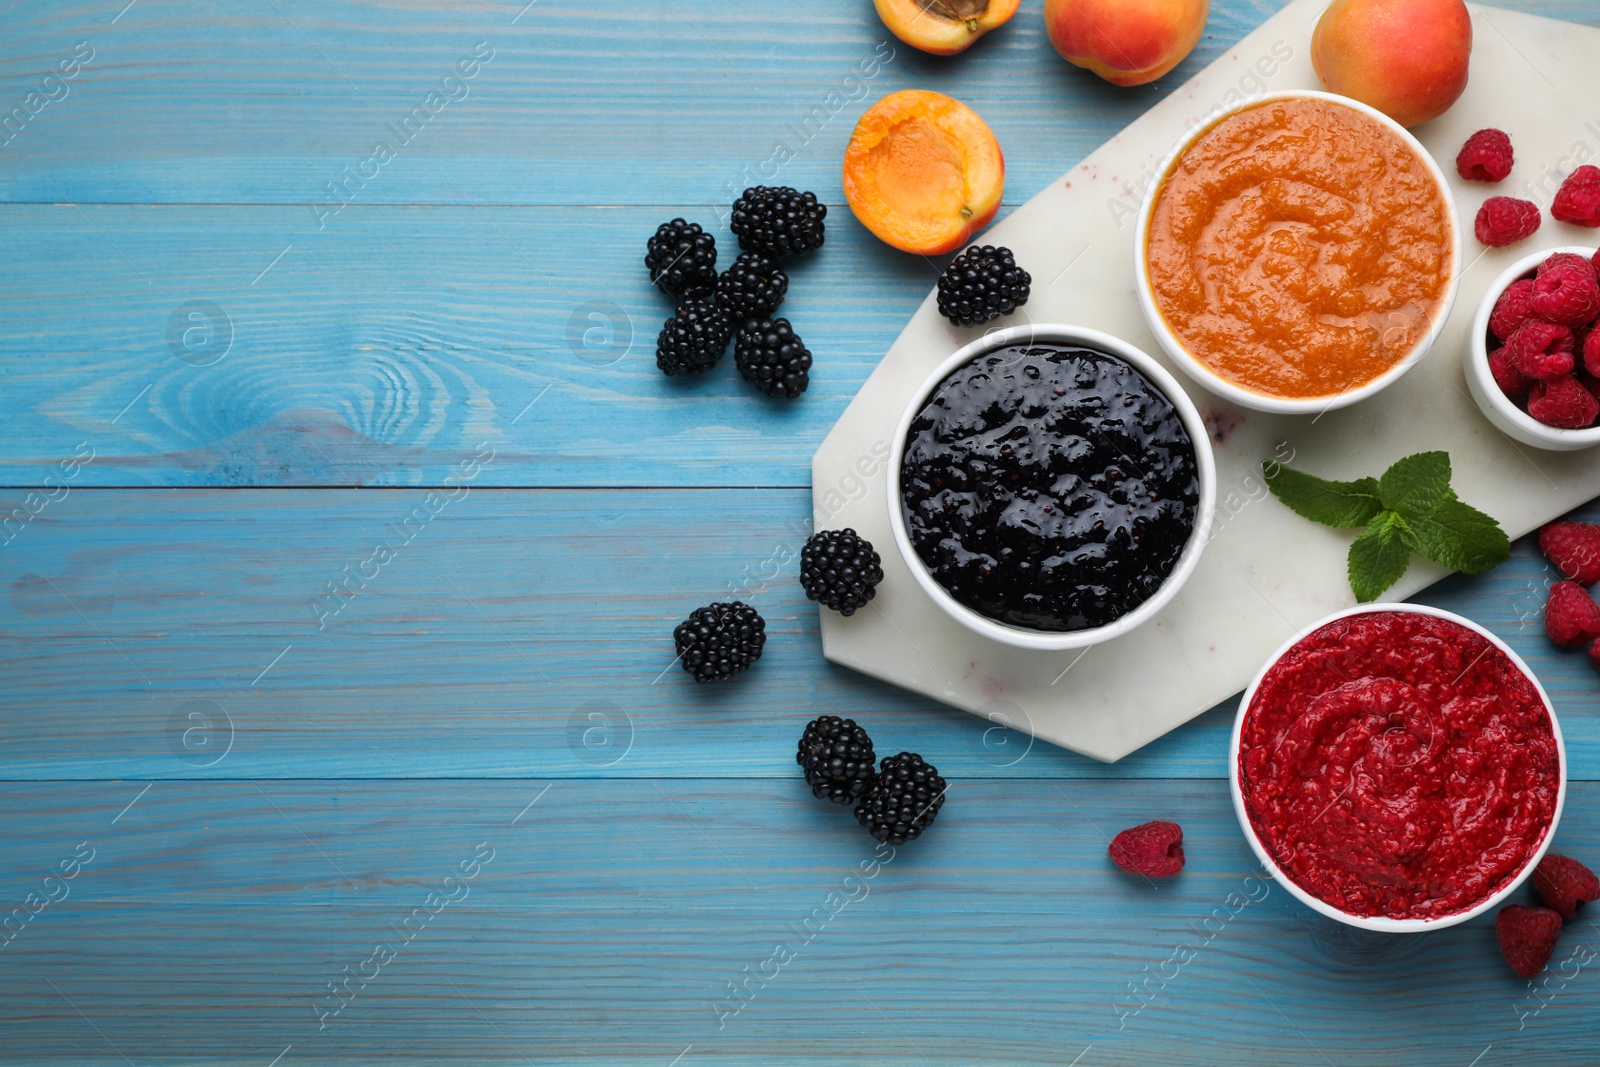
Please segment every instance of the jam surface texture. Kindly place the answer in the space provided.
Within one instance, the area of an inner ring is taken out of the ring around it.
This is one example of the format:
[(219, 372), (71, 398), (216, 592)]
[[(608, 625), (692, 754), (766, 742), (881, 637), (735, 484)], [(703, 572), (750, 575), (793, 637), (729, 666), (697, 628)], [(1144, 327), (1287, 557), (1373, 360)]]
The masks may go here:
[(1170, 574), (1193, 530), (1199, 500), (1194, 445), (1172, 403), (1133, 366), (1099, 350), (1063, 345), (1013, 345), (985, 353), (959, 368), (936, 388), (908, 430), (901, 470), (901, 499), (911, 544), (936, 581), (959, 602), (998, 622), (1039, 631), (1074, 631), (1102, 626), (1131, 611), (1150, 597)]
[(1327, 398), (1351, 391), (1382, 375), (1411, 352), (1441, 312), (1450, 277), (1453, 234), (1445, 197), (1425, 160), (1395, 133), (1356, 109), (1316, 98), (1267, 101), (1224, 118), (1197, 139), (1174, 163), (1158, 191), (1147, 243), (1148, 266), (1158, 309), (1188, 352), (1218, 375), (1251, 392), (1279, 398)]
[(1550, 829), (1559, 793), (1559, 758), (1551, 718), (1534, 684), (1506, 655), (1481, 635), (1450, 620), (1414, 613), (1381, 611), (1347, 617), (1324, 626), (1295, 645), (1268, 670), (1248, 707), (1240, 742), (1240, 786), (1250, 821), (1267, 852), (1284, 872), (1310, 894), (1352, 915), (1413, 919), (1436, 918), (1467, 910), (1505, 885), (1522, 870)]

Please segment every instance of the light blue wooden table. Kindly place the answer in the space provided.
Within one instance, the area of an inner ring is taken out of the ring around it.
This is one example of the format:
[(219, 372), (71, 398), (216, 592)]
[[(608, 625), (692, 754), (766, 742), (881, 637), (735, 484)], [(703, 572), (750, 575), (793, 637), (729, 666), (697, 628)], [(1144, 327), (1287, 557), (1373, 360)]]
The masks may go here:
[[(1222, 780), (1229, 709), (1216, 710), (1113, 767), (1071, 756), (827, 664), (791, 562), (809, 519), (809, 455), (933, 282), (933, 268), (866, 237), (842, 202), (837, 165), (855, 117), (880, 94), (910, 85), (952, 92), (988, 118), (1008, 156), (1008, 206), (1029, 197), (1276, 9), (1273, 0), (1221, 0), (1196, 53), (1157, 87), (1118, 91), (1059, 61), (1044, 38), (1038, 0), (967, 55), (938, 61), (889, 40), (865, 0), (360, 2), (353, 0), (22, 0), (0, 6), (0, 114), (23, 106), (0, 150), (0, 514), (25, 514), (0, 536), (0, 911), (11, 914), (0, 950), (0, 1061), (10, 1064), (678, 1063), (1438, 1064), (1450, 1067), (1600, 1063), (1600, 930), (1593, 914), (1570, 927), (1545, 980), (1522, 983), (1500, 961), (1487, 920), (1423, 938), (1369, 939), (1318, 919), (1255, 877)], [(743, 185), (772, 179), (816, 190), (831, 206), (827, 248), (796, 268), (786, 309), (818, 357), (810, 393), (787, 408), (759, 401), (726, 366), (703, 382), (665, 382), (653, 368), (653, 337), (669, 308), (643, 278), (642, 244), (656, 224), (681, 213), (716, 229)], [(1554, 655), (1538, 626), (1544, 566), (1526, 541), (1489, 577), (1446, 581), (1424, 597), (1487, 623), (1536, 664), (1563, 714), (1574, 778), (1557, 848), (1600, 860), (1600, 681), (1581, 656)], [(953, 781), (945, 812), (926, 838), (878, 856), (846, 812), (811, 800), (791, 759), (803, 722), (821, 711), (857, 716), (886, 751), (919, 750)], [(769, 619), (769, 652), (737, 685), (698, 689), (672, 665), (671, 626), (691, 608), (737, 589)], [(1156, 816), (1184, 823), (1190, 865), (1157, 887), (1122, 877), (1104, 859), (1107, 834)], [(1524, 10), (1596, 22), (1593, 0), (1521, 0)]]

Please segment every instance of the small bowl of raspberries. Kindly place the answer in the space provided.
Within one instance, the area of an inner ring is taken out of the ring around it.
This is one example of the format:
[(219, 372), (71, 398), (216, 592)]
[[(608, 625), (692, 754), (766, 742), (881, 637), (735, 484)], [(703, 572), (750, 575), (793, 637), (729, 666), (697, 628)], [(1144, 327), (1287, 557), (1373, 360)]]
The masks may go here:
[(1515, 262), (1492, 283), (1478, 310), (1472, 330), (1467, 379), (1473, 398), (1490, 422), (1511, 439), (1546, 450), (1571, 451), (1600, 445), (1600, 251), (1579, 246), (1567, 246), (1533, 253)]

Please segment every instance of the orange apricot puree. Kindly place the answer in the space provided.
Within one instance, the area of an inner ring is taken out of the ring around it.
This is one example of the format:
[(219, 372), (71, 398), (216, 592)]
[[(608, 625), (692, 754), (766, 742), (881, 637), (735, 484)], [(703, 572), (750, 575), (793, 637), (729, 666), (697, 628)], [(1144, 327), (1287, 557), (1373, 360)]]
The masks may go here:
[(1219, 376), (1250, 392), (1281, 398), (1321, 398), (1347, 393), (1379, 377), (1413, 350), (1439, 313), (1450, 279), (1453, 236), (1443, 191), (1423, 158), (1392, 131), (1351, 107), (1314, 98), (1267, 101), (1221, 119), (1180, 155), (1162, 181), (1151, 218), (1147, 253), (1156, 306), (1189, 353)]

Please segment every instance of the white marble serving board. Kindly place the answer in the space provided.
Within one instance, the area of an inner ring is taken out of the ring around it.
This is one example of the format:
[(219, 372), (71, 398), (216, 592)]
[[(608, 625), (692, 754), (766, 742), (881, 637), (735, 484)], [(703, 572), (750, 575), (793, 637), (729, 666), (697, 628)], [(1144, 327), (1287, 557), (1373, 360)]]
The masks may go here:
[[(812, 464), (816, 529), (853, 527), (880, 548), (886, 576), (872, 605), (849, 618), (822, 610), (823, 651), (830, 660), (995, 720), (1094, 758), (1113, 762), (1243, 689), (1270, 653), (1296, 629), (1355, 602), (1345, 577), (1349, 534), (1301, 520), (1265, 493), (1259, 464), (1274, 456), (1328, 478), (1378, 475), (1394, 458), (1425, 449), (1448, 449), (1461, 498), (1495, 516), (1514, 538), (1600, 494), (1600, 451), (1552, 454), (1514, 444), (1489, 425), (1468, 397), (1462, 369), (1470, 321), (1489, 284), (1512, 260), (1545, 245), (1594, 244), (1600, 234), (1550, 220), (1533, 239), (1508, 250), (1483, 250), (1470, 234), (1473, 216), (1488, 195), (1517, 195), (1547, 207), (1562, 175), (1600, 153), (1600, 29), (1473, 5), (1474, 45), (1469, 88), (1449, 113), (1413, 131), (1445, 168), (1463, 222), (1465, 270), (1453, 312), (1435, 347), (1408, 375), (1373, 399), (1317, 418), (1270, 416), (1234, 407), (1178, 375), (1212, 426), (1218, 473), (1216, 531), (1191, 579), (1164, 613), (1121, 639), (1088, 649), (1055, 653), (1017, 650), (982, 639), (942, 614), (916, 583), (895, 549), (887, 518), (885, 459), (895, 423), (912, 391), (938, 363), (981, 331), (954, 328), (938, 315), (931, 292), (819, 449)], [(980, 238), (1009, 246), (1034, 278), (1026, 307), (994, 324), (1064, 322), (1106, 330), (1169, 363), (1142, 318), (1133, 285), (1133, 236), (1137, 206), (1162, 157), (1186, 130), (1222, 104), (1270, 90), (1319, 87), (1309, 56), (1310, 34), (1327, 0), (1295, 0), (1230, 51)], [(1512, 176), (1497, 186), (1458, 181), (1452, 160), (1468, 134), (1486, 125), (1509, 131), (1518, 157)], [(1389, 596), (1407, 597), (1444, 575), (1443, 569), (1418, 558)]]

